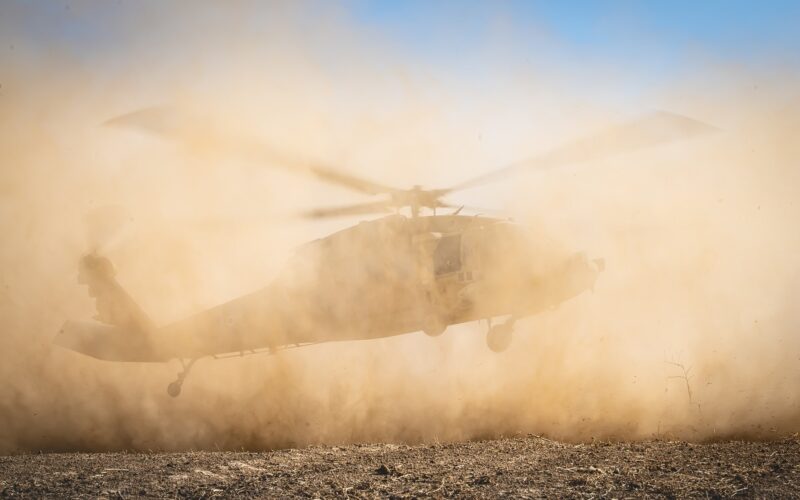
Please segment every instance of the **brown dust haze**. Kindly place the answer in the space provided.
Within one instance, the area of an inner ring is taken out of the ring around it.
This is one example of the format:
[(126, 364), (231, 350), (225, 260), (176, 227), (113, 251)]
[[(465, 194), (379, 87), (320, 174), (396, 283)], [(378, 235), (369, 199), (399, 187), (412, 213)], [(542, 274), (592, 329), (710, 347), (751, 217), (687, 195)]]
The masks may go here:
[[(355, 35), (335, 13), (313, 33), (293, 32), (291, 9), (285, 9), (265, 39), (229, 29), (246, 11), (205, 30), (167, 29), (160, 17), (141, 14), (122, 30), (133, 40), (87, 61), (74, 54), (21, 45), (3, 55), (0, 112), (0, 453), (49, 450), (263, 449), (321, 443), (449, 441), (534, 433), (565, 440), (674, 438), (691, 440), (776, 437), (800, 431), (800, 238), (797, 228), (800, 212), (800, 79), (781, 68), (763, 68), (757, 77), (714, 60), (628, 100), (608, 98), (628, 85), (620, 68), (593, 66), (594, 78), (575, 81), (569, 62), (538, 58), (524, 65), (492, 66), (498, 74), (464, 79), (409, 60), (365, 34)], [(49, 344), (65, 319), (89, 319), (96, 313), (85, 288), (76, 282), (78, 257), (96, 245), (116, 264), (118, 280), (158, 324), (165, 324), (267, 285), (298, 245), (357, 221), (306, 222), (291, 215), (314, 207), (368, 200), (297, 174), (228, 157), (202, 138), (188, 148), (134, 131), (101, 126), (104, 121), (142, 106), (171, 103), (202, 115), (214, 129), (251, 135), (389, 185), (444, 187), (654, 108), (667, 109), (712, 123), (722, 129), (715, 135), (583, 165), (525, 175), (453, 196), (453, 201), (502, 209), (541, 237), (543, 251), (584, 252), (607, 260), (595, 290), (518, 324), (511, 350), (499, 355), (487, 350), (482, 326), (454, 326), (438, 339), (420, 333), (366, 342), (326, 344), (269, 355), (198, 362), (178, 399), (169, 398), (164, 389), (177, 373), (177, 364), (106, 363)], [(120, 226), (86, 232), (86, 214), (109, 204), (121, 208)], [(158, 50), (131, 34), (139, 22), (152, 26)], [(487, 57), (505, 50), (501, 36)]]

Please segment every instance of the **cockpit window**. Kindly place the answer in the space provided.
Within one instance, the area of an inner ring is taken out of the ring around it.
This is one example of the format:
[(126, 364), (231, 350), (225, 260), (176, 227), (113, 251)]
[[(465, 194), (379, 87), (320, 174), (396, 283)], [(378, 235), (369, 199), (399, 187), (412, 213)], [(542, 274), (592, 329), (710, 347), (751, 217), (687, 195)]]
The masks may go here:
[(434, 273), (438, 275), (459, 271), (461, 267), (461, 234), (442, 237), (439, 241), (434, 252)]

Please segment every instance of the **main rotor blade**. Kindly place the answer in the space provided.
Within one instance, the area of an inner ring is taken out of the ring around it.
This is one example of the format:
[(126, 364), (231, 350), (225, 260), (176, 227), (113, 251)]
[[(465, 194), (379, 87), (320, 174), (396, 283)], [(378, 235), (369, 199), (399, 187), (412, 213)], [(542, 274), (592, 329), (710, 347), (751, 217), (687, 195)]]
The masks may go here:
[(360, 215), (389, 212), (394, 208), (390, 201), (383, 200), (383, 201), (349, 205), (337, 207), (331, 207), (315, 209), (304, 213), (303, 215), (308, 218), (319, 219), (333, 217), (355, 215)]
[(715, 127), (687, 117), (663, 111), (651, 113), (631, 122), (610, 128), (604, 131), (570, 143), (538, 156), (513, 163), (499, 169), (466, 181), (451, 188), (448, 192), (457, 191), (492, 182), (521, 171), (535, 169), (540, 170), (609, 158), (620, 154), (679, 140), (684, 140), (716, 131)]
[(200, 143), (201, 147), (209, 148), (212, 146), (226, 154), (245, 160), (274, 165), (311, 174), (324, 181), (367, 194), (395, 193), (396, 189), (346, 173), (336, 168), (310, 159), (288, 154), (252, 138), (242, 137), (231, 137), (202, 124), (203, 120), (190, 120), (171, 108), (160, 106), (141, 109), (109, 120), (105, 125), (133, 127), (186, 144)]

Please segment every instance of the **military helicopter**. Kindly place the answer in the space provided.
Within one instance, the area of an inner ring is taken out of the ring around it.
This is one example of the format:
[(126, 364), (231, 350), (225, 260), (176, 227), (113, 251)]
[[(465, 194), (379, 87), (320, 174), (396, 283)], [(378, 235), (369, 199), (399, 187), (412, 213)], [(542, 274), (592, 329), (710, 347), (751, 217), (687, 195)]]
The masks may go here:
[[(79, 265), (79, 282), (88, 286), (89, 293), (96, 301), (97, 321), (66, 321), (53, 343), (101, 360), (127, 362), (168, 362), (177, 358), (183, 368), (166, 391), (175, 398), (197, 359), (223, 357), (266, 352), (327, 342), (376, 339), (421, 331), (435, 338), (451, 325), (485, 319), (487, 348), (498, 353), (508, 349), (516, 320), (538, 314), (593, 288), (605, 265), (603, 259), (590, 259), (581, 252), (543, 263), (539, 243), (524, 227), (504, 218), (463, 214), (464, 207), (444, 201), (445, 195), (495, 181), (522, 170), (550, 168), (595, 160), (709, 132), (714, 128), (690, 118), (664, 112), (657, 112), (527, 160), (520, 161), (446, 189), (398, 189), (357, 177), (329, 166), (292, 157), (254, 143), (227, 143), (236, 154), (286, 166), (367, 195), (384, 196), (380, 200), (346, 206), (314, 209), (304, 215), (314, 218), (390, 213), (380, 218), (360, 223), (301, 246), (267, 287), (171, 324), (157, 327), (118, 282), (111, 261), (95, 251), (82, 256)], [(175, 137), (174, 125), (164, 108), (151, 108), (125, 115), (110, 122)]]

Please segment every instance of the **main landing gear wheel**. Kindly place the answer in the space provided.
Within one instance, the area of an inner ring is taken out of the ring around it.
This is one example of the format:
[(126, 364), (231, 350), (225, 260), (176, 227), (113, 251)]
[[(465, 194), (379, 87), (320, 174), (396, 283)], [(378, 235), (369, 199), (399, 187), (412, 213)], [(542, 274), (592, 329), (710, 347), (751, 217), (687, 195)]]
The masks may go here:
[(431, 337), (437, 337), (444, 333), (448, 326), (445, 322), (440, 319), (436, 317), (431, 317), (426, 319), (423, 328), (423, 332), (427, 335)]
[(510, 345), (512, 339), (513, 325), (513, 321), (508, 321), (505, 323), (489, 327), (487, 334), (486, 341), (490, 350), (496, 353), (499, 353), (507, 350)]
[(167, 392), (170, 396), (174, 398), (180, 395), (182, 387), (182, 380), (176, 380), (169, 384), (167, 388)]
[(196, 358), (191, 360), (187, 363), (182, 359), (180, 360), (182, 367), (182, 371), (177, 375), (177, 379), (168, 385), (167, 390), (168, 395), (174, 398), (180, 395), (183, 383), (197, 359)]

